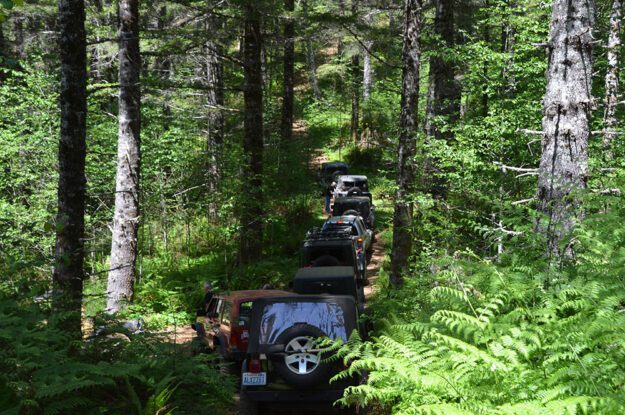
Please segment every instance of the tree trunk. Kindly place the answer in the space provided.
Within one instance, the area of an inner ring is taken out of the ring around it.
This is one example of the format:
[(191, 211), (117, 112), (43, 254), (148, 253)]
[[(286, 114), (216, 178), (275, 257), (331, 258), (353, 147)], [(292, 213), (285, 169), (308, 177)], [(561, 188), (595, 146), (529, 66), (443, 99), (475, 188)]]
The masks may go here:
[[(172, 72), (172, 59), (167, 56), (160, 56), (155, 58), (154, 67), (157, 74), (157, 78), (165, 83), (171, 78)], [(170, 101), (170, 97), (171, 93), (169, 88), (165, 88), (162, 94), (163, 124), (164, 131), (170, 129), (172, 118), (172, 113)], [(167, 22), (167, 9), (166, 5), (162, 5), (159, 9), (156, 25), (156, 29), (160, 34), (166, 30)]]
[[(483, 80), (482, 93), (481, 101), (482, 111), (482, 116), (487, 118), (489, 110), (489, 100), (488, 89), (490, 82), (488, 75), (488, 63), (487, 59), (484, 59), (483, 64), (483, 72), (482, 76)], [(483, 37), (485, 45), (489, 45), (490, 41), (490, 31), (489, 22), (487, 19), (484, 23), (484, 28)], [(490, 4), (489, 0), (486, 0), (485, 4), (485, 8), (488, 12), (490, 9)]]
[(295, 32), (294, 29), (294, 22), (292, 16), (294, 9), (294, 0), (285, 0), (283, 4), (288, 15), (287, 19), (284, 24), (284, 43), (283, 92), (281, 131), (281, 138), (283, 147), (291, 142), (292, 134), (294, 95), (294, 64), (295, 60), (294, 41)]
[[(341, 32), (337, 32), (338, 39), (337, 40), (337, 55), (340, 60), (342, 56), (344, 51), (343, 35)], [(342, 20), (345, 16), (345, 0), (338, 0), (338, 14), (340, 19)]]
[(245, 79), (244, 94), (244, 153), (246, 169), (244, 171), (241, 208), (240, 257), (241, 263), (248, 264), (262, 257), (263, 221), (263, 198), (262, 185), (263, 163), (263, 100), (261, 54), (262, 46), (260, 14), (253, 1), (250, 0), (245, 6), (244, 53), (244, 75)]
[(571, 246), (560, 246), (583, 215), (578, 192), (586, 187), (588, 164), (589, 121), (592, 102), (591, 91), (592, 59), (592, 32), (595, 13), (593, 0), (555, 0), (553, 4), (549, 46), (549, 63), (547, 71), (547, 84), (544, 102), (542, 152), (539, 169), (538, 189), (539, 211), (545, 215), (537, 223), (537, 228), (547, 239), (548, 252), (557, 261), (572, 254)]
[(121, 0), (119, 4), (119, 117), (118, 147), (115, 204), (110, 264), (107, 291), (107, 312), (115, 313), (126, 306), (132, 299), (134, 291), (135, 267), (138, 249), (137, 239), (139, 219), (140, 159), (140, 128), (141, 124), (140, 103), (140, 80), (141, 62), (139, 50), (139, 17), (138, 0)]
[[(204, 57), (205, 61), (203, 77), (206, 85), (207, 127), (206, 133), (207, 137), (206, 173), (210, 199), (208, 208), (209, 216), (214, 222), (217, 218), (218, 202), (217, 198), (218, 186), (221, 176), (224, 133), (225, 122), (223, 113), (224, 99), (224, 77), (222, 60), (223, 48), (219, 43), (209, 38), (205, 43)], [(206, 21), (206, 32), (210, 38), (218, 30), (216, 18), (209, 16)]]
[[(358, 52), (355, 52), (351, 59), (350, 68), (352, 86), (351, 91), (352, 98), (351, 99), (351, 110), (350, 133), (352, 142), (356, 144), (359, 142), (359, 133), (360, 125), (359, 127), (360, 104), (360, 84), (361, 80), (360, 67), (360, 57)], [(359, 4), (357, 0), (352, 0), (351, 8), (352, 18), (355, 19), (357, 18)]]
[(366, 102), (370, 96), (372, 87), (373, 79), (373, 70), (371, 62), (371, 56), (369, 52), (373, 45), (373, 41), (364, 41), (365, 47), (363, 53), (363, 101)]
[(0, 85), (2, 85), (6, 79), (7, 73), (5, 69), (7, 68), (7, 64), (6, 60), (9, 56), (7, 48), (7, 43), (4, 34), (4, 29), (3, 24), (4, 23), (0, 22)]
[(402, 86), (400, 126), (400, 134), (397, 153), (397, 186), (393, 222), (393, 237), (391, 271), (390, 280), (394, 287), (400, 287), (403, 283), (403, 279), (409, 270), (409, 258), (412, 252), (412, 235), (411, 228), (412, 224), (413, 206), (409, 199), (414, 188), (416, 170), (414, 164), (416, 148), (418, 117), (420, 50), (419, 40), (421, 27), (421, 0), (406, 0), (405, 11), (405, 25), (404, 32)]
[[(314, 99), (318, 101), (321, 99), (321, 93), (318, 84), (316, 73), (315, 53), (314, 50), (311, 35), (307, 32), (305, 32), (305, 38), (306, 60), (307, 65), (308, 69), (308, 75), (309, 81), (313, 94)], [(302, 6), (304, 18), (305, 22), (308, 18), (308, 4), (307, 0), (302, 0)]]
[(55, 262), (53, 280), (55, 291), (53, 306), (55, 310), (69, 312), (68, 318), (63, 320), (63, 328), (77, 338), (81, 338), (81, 311), (84, 270), (84, 222), (86, 185), (85, 170), (86, 144), (86, 116), (87, 112), (86, 89), (87, 68), (86, 59), (85, 10), (83, 0), (59, 0), (59, 44), (61, 68), (60, 101), (61, 117), (60, 138), (58, 154), (59, 166), (58, 205), (56, 233)]
[(454, 47), (455, 43), (453, 0), (435, 0), (436, 7), (434, 29), (440, 41), (436, 48), (444, 52), (433, 55), (430, 59), (429, 82), (428, 98), (426, 109), (425, 129), (427, 136), (439, 139), (453, 139), (453, 133), (449, 131), (444, 133), (440, 131), (434, 120), (438, 117), (444, 118), (446, 123), (452, 123), (458, 120), (460, 101), (460, 88), (455, 78), (456, 74), (456, 64), (446, 51)]
[(506, 4), (509, 10), (508, 14), (502, 26), (502, 33), (501, 37), (502, 41), (501, 48), (501, 52), (508, 55), (506, 65), (503, 70), (502, 76), (504, 80), (504, 88), (502, 96), (504, 97), (511, 98), (516, 90), (516, 80), (514, 72), (514, 59), (515, 53), (516, 31), (512, 21), (516, 11), (516, 0), (507, 0)]
[[(17, 59), (25, 59), (24, 44), (24, 31), (22, 17), (18, 15), (15, 19), (13, 24), (14, 40), (14, 53)], [(83, 5), (84, 8), (84, 2)]]
[[(442, 52), (433, 54), (430, 60), (428, 95), (427, 99), (425, 124), (424, 128), (428, 139), (447, 140), (452, 140), (454, 136), (453, 131), (447, 127), (446, 131), (442, 131), (441, 124), (454, 124), (460, 117), (460, 88), (456, 78), (457, 64), (447, 51), (455, 46), (455, 31), (453, 6), (454, 0), (435, 0), (435, 13), (434, 30), (439, 40), (436, 49)], [(440, 161), (430, 157), (425, 162), (425, 171), (424, 178), (425, 186), (435, 198), (445, 199), (447, 195), (447, 186), (441, 175)]]
[(610, 18), (610, 26), (607, 49), (607, 60), (608, 66), (605, 78), (604, 119), (604, 131), (603, 143), (605, 150), (605, 155), (608, 160), (613, 158), (612, 149), (612, 143), (614, 139), (614, 135), (613, 131), (617, 123), (616, 114), (616, 110), (618, 99), (618, 88), (619, 84), (618, 79), (619, 50), (621, 46), (620, 35), (620, 30), (622, 14), (622, 5), (620, 0), (613, 0)]

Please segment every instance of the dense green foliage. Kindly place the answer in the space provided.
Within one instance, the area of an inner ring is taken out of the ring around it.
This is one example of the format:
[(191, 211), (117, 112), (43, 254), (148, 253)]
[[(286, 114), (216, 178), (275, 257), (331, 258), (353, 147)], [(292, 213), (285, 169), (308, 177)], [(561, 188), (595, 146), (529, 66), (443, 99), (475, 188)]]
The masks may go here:
[[(413, 271), (402, 290), (390, 288), (385, 268), (381, 270), (374, 299), (368, 307), (378, 329), (369, 343), (353, 339), (344, 351), (352, 371), (367, 369), (369, 382), (346, 393), (345, 402), (370, 403), (397, 414), (616, 414), (624, 411), (623, 272), (625, 254), (620, 197), (600, 194), (605, 189), (621, 189), (623, 143), (618, 143), (610, 165), (602, 158), (599, 136), (591, 141), (590, 178), (585, 223), (574, 237), (577, 256), (557, 270), (551, 267), (534, 232), (536, 176), (503, 169), (501, 165), (535, 168), (541, 151), (539, 137), (518, 129), (540, 130), (547, 58), (540, 45), (548, 39), (550, 0), (470, 0), (457, 10), (456, 46), (445, 49), (433, 29), (434, 9), (425, 2), (422, 48), (420, 120), (425, 118), (430, 57), (453, 57), (462, 89), (460, 115), (454, 123), (442, 116), (433, 121), (443, 130), (454, 132), (451, 141), (419, 136), (417, 163), (434, 158), (441, 168), (433, 173), (447, 186), (446, 198), (433, 198), (427, 186), (428, 172), (420, 167), (419, 187), (412, 197), (415, 204)], [(262, 1), (265, 81), (264, 260), (242, 267), (237, 260), (239, 229), (237, 210), (247, 193), (241, 187), (242, 121), (241, 2), (185, 2), (141, 3), (142, 89), (142, 172), (140, 242), (135, 301), (121, 317), (144, 317), (150, 330), (189, 323), (201, 297), (201, 282), (211, 280), (218, 291), (258, 288), (268, 283), (284, 289), (298, 266), (298, 248), (305, 230), (322, 220), (320, 190), (314, 183), (313, 166), (318, 156), (347, 161), (355, 172), (370, 175), (381, 242), (390, 247), (401, 80), (401, 2), (363, 2), (353, 17), (347, 1), (343, 16), (336, 1), (311, 0), (305, 17), (300, 2), (296, 9), (296, 119), (294, 141), (279, 144), (282, 70), (281, 6)], [(49, 290), (54, 243), (57, 173), (59, 63), (54, 39), (56, 4), (47, 0), (36, 0), (12, 10), (1, 26), (4, 41), (0, 56), (0, 400), (0, 414), (69, 413), (155, 413), (162, 408), (175, 414), (223, 410), (233, 389), (216, 371), (214, 361), (186, 356), (180, 348), (146, 333), (129, 343), (104, 340), (71, 344), (54, 325), (59, 316), (33, 299)], [(90, 69), (88, 129), (85, 316), (100, 316), (104, 306), (113, 205), (117, 128), (115, 2), (87, 4)], [(202, 47), (208, 36), (223, 48), (225, 137), (216, 187), (211, 184)], [(361, 142), (350, 142), (351, 73), (348, 62), (371, 39), (374, 87), (368, 100), (361, 103)], [(601, 130), (605, 46), (596, 42), (593, 91), (597, 103), (591, 129)], [(314, 49), (321, 99), (315, 100), (308, 81), (307, 39)], [(596, 40), (607, 38), (609, 0), (597, 0)], [(204, 17), (211, 15), (220, 21), (219, 27), (206, 31)], [(513, 53), (504, 46), (504, 32), (514, 35)]]
[(560, 270), (549, 269), (543, 262), (530, 255), (506, 254), (497, 265), (470, 252), (458, 252), (453, 259), (441, 260), (437, 270), (419, 275), (419, 285), (413, 281), (407, 289), (428, 290), (410, 319), (388, 319), (372, 345), (355, 343), (350, 358), (358, 357), (349, 371), (369, 370), (368, 384), (350, 389), (344, 401), (367, 403), (378, 400), (392, 409), (395, 414), (526, 414), (621, 413), (625, 407), (625, 395), (622, 388), (625, 345), (623, 341), (623, 254), (625, 248), (622, 229), (618, 226), (625, 212), (613, 204), (616, 213), (587, 218), (587, 226), (577, 234), (579, 257), (575, 264)]
[(142, 415), (161, 413), (192, 414), (210, 407), (217, 412), (225, 410), (234, 389), (234, 381), (221, 374), (214, 358), (199, 357), (194, 358), (184, 354), (180, 347), (148, 334), (136, 334), (128, 341), (123, 329), (110, 323), (107, 332), (81, 343), (69, 341), (67, 335), (54, 327), (64, 316), (50, 313), (44, 303), (16, 302), (4, 298), (0, 302), (0, 372), (0, 413), (7, 414), (117, 414), (124, 413)]

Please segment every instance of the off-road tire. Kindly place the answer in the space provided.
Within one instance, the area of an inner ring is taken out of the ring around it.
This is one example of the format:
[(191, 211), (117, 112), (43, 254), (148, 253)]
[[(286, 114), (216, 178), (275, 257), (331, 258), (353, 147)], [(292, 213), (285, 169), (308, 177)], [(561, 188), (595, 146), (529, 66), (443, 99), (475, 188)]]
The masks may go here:
[(342, 215), (347, 216), (360, 216), (360, 212), (357, 212), (359, 211), (352, 209), (350, 209), (343, 212)]
[(336, 266), (340, 266), (341, 264), (339, 260), (335, 257), (331, 255), (323, 255), (315, 259), (312, 263), (312, 267), (321, 267)]
[[(288, 384), (301, 389), (313, 387), (325, 381), (327, 381), (331, 367), (328, 363), (324, 361), (326, 357), (321, 353), (317, 352), (310, 355), (316, 354), (319, 358), (317, 365), (306, 374), (299, 374), (292, 371), (287, 365), (286, 360), (289, 355), (279, 357), (275, 363), (275, 370)], [(325, 333), (318, 328), (314, 326), (306, 324), (300, 324), (291, 327), (280, 334), (276, 340), (276, 343), (285, 345), (285, 353), (290, 342), (294, 341), (298, 338), (304, 338), (317, 339), (325, 336)]]

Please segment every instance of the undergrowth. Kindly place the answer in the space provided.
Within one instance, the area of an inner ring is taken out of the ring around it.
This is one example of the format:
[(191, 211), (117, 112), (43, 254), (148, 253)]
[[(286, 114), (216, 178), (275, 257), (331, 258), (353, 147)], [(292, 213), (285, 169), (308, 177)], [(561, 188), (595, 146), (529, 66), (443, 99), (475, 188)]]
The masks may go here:
[(498, 262), (482, 258), (467, 250), (432, 262), (417, 275), (407, 280), (404, 290), (397, 292), (383, 287), (373, 310), (377, 316), (393, 316), (380, 319), (377, 334), (370, 343), (352, 339), (342, 351), (345, 358), (352, 362), (349, 370), (340, 376), (363, 371), (368, 372), (367, 383), (347, 389), (342, 403), (380, 404), (393, 414), (479, 414), (516, 415), (615, 414), (625, 412), (625, 293), (623, 286), (625, 275), (625, 233), (621, 225), (625, 212), (617, 206), (612, 213), (589, 215), (575, 236), (576, 258), (559, 268), (550, 267), (546, 259), (527, 250), (527, 241), (518, 241), (526, 250), (509, 247), (509, 254), (501, 256)]

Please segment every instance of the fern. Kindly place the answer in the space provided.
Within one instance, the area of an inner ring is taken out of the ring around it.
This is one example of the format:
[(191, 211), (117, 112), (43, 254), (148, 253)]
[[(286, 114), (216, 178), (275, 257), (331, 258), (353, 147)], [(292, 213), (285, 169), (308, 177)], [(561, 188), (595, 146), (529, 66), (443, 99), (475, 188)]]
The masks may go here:
[[(370, 342), (348, 343), (343, 353), (352, 362), (348, 372), (368, 371), (367, 384), (347, 389), (342, 402), (365, 404), (376, 401), (392, 409), (392, 414), (430, 414), (557, 415), (590, 414), (610, 415), (625, 412), (625, 299), (622, 293), (625, 261), (625, 233), (619, 230), (617, 239), (603, 233), (580, 230), (580, 240), (590, 241), (589, 250), (579, 249), (580, 262), (574, 267), (555, 270), (514, 257), (506, 264), (500, 265), (481, 260), (471, 253), (470, 260), (454, 258), (444, 272), (439, 272), (427, 302), (414, 305), (417, 309), (430, 310), (415, 321), (388, 320), (382, 324), (377, 337)], [(416, 279), (407, 283), (407, 291), (417, 284)]]

